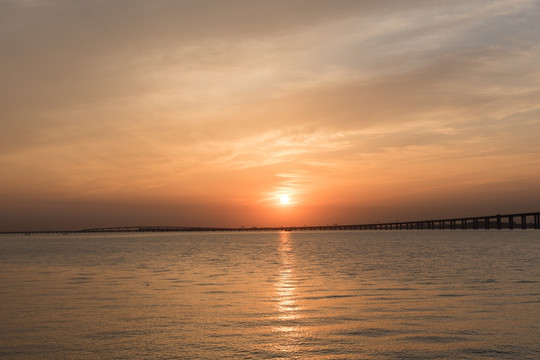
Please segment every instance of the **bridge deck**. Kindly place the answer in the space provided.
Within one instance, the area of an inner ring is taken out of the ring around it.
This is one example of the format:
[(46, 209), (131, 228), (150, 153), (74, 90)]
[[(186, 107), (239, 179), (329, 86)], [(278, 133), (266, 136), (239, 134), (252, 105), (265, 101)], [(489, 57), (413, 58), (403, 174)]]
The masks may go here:
[[(238, 228), (214, 227), (189, 227), (167, 226), (146, 226), (112, 227), (87, 229), (75, 231), (41, 231), (19, 232), (1, 232), (1, 234), (18, 234), (22, 233), (26, 234), (45, 233), (95, 233), (118, 232), (197, 232), (218, 231), (222, 232), (229, 231), (278, 231), (282, 230), (291, 231), (348, 230), (438, 230), (475, 229), (473, 230), (483, 229), (487, 230), (494, 229), (540, 229), (540, 212), (531, 212), (529, 213), (523, 213), (474, 217), (454, 218), (438, 219), (414, 221), (359, 224), (341, 225), (308, 226), (274, 227), (242, 227)], [(518, 219), (517, 223), (514, 219)]]

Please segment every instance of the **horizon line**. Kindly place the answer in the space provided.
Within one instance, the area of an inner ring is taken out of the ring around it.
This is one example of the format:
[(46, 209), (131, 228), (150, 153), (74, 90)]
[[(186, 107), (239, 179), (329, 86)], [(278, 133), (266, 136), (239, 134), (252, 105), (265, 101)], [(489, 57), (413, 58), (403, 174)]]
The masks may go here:
[[(64, 234), (79, 233), (103, 233), (110, 232), (114, 233), (133, 232), (185, 232), (234, 231), (299, 231), (342, 230), (434, 230), (436, 229), (443, 230), (447, 229), (452, 230), (458, 229), (458, 222), (460, 222), (459, 228), (464, 230), (469, 229), (469, 221), (472, 221), (472, 229), (479, 230), (482, 223), (485, 230), (493, 229), (502, 229), (503, 225), (508, 229), (514, 229), (518, 224), (521, 229), (533, 228), (531, 229), (540, 229), (540, 211), (534, 212), (488, 215), (483, 216), (404, 221), (367, 223), (363, 224), (351, 224), (341, 225), (336, 223), (329, 225), (280, 226), (260, 227), (256, 226), (250, 227), (217, 227), (185, 226), (125, 226), (92, 228), (77, 230), (45, 230), (23, 231), (0, 231), (0, 234), (31, 234), (60, 233)], [(520, 223), (514, 223), (514, 217), (521, 217)], [(527, 218), (533, 216), (533, 223), (527, 222)], [(507, 222), (502, 222), (502, 218), (508, 218)], [(449, 223), (448, 229), (445, 223)], [(529, 223), (531, 227), (527, 226)]]

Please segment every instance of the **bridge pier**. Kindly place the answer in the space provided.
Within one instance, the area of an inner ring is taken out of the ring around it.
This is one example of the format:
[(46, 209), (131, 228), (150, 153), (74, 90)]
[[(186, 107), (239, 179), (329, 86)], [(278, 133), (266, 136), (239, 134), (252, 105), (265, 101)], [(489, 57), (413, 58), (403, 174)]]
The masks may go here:
[(489, 230), (490, 228), (490, 219), (491, 218), (488, 217), (484, 218), (484, 225), (486, 230)]
[(514, 217), (512, 216), (508, 216), (509, 225), (509, 229), (512, 230), (514, 229)]
[(523, 230), (527, 229), (527, 217), (525, 215), (521, 215), (521, 227)]
[(502, 229), (502, 226), (501, 215), (496, 215), (497, 227), (498, 230)]

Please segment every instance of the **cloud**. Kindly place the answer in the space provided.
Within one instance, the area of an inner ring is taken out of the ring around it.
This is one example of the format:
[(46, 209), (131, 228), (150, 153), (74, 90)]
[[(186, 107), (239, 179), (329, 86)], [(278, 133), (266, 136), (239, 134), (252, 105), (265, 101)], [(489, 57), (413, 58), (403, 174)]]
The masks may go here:
[(258, 202), (276, 191), (291, 191), (322, 204), (327, 197), (351, 201), (354, 196), (375, 199), (413, 189), (417, 192), (486, 183), (539, 179), (539, 164), (534, 159), (540, 151), (537, 142), (540, 87), (540, 49), (538, 45), (540, 5), (535, 1), (318, 1), (89, 1), (30, 1), (4, 1), (0, 3), (0, 79), (0, 107), (2, 111), (0, 139), (0, 166), (7, 171), (0, 181), (4, 193), (47, 194), (74, 198), (117, 197), (156, 197), (237, 199), (239, 203)]

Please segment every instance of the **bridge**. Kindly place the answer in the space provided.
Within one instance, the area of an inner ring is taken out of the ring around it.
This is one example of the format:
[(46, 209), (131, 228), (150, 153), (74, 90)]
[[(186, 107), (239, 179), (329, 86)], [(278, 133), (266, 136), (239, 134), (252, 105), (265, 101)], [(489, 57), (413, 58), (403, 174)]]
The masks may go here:
[(305, 226), (269, 227), (196, 227), (162, 226), (147, 226), (113, 227), (95, 228), (73, 231), (41, 231), (19, 232), (2, 232), (2, 234), (17, 233), (33, 234), (38, 233), (112, 233), (139, 232), (211, 232), (266, 231), (301, 231), (346, 230), (455, 230), (459, 229), (463, 230), (472, 229), (476, 230), (483, 229), (487, 230), (494, 229), (507, 229), (511, 230), (518, 229), (540, 229), (540, 212), (532, 212), (528, 213), (522, 213), (499, 215), (501, 214), (476, 217), (451, 218), (400, 222), (398, 221), (393, 222), (343, 225)]
[(534, 212), (530, 213), (523, 213), (474, 217), (422, 220), (418, 221), (394, 222), (363, 224), (312, 226), (265, 227), (238, 227), (234, 228), (220, 227), (186, 227), (162, 226), (121, 227), (89, 229), (82, 230), (79, 232), (168, 232), (207, 231), (277, 231), (281, 230), (294, 231), (345, 230), (430, 230), (483, 229), (487, 230), (494, 229), (540, 229), (540, 212)]

